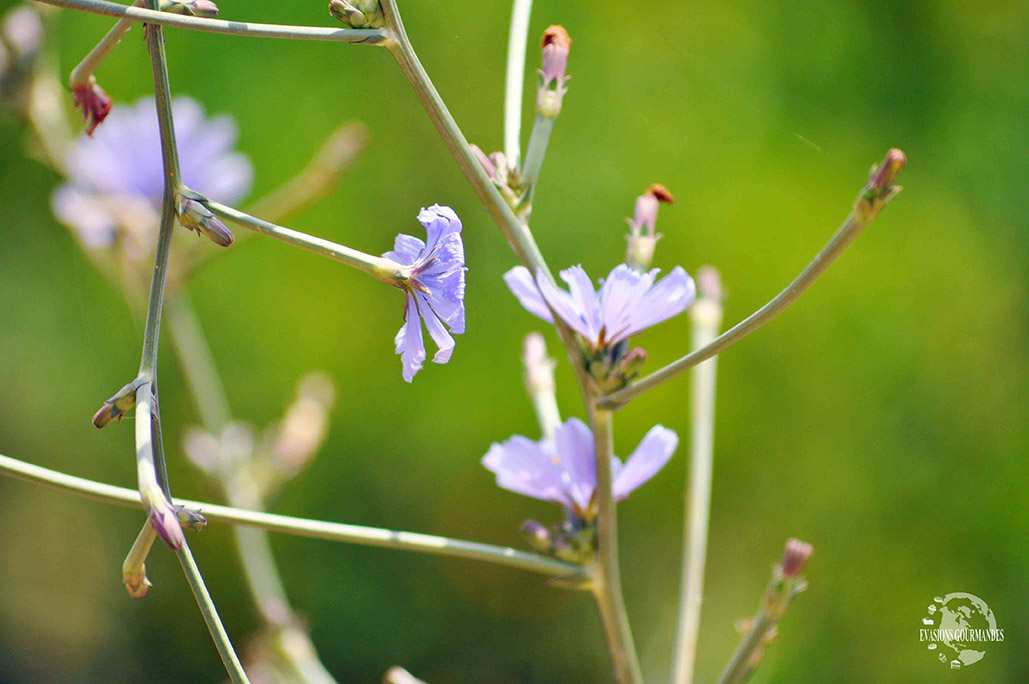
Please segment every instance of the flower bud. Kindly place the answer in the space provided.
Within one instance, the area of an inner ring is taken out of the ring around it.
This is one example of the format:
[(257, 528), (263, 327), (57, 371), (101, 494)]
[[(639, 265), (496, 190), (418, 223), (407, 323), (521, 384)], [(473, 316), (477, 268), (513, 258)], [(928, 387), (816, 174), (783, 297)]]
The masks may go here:
[(542, 54), (542, 66), (537, 98), (537, 111), (544, 117), (553, 118), (559, 115), (566, 90), (564, 85), (568, 78), (565, 74), (571, 41), (567, 32), (562, 26), (552, 25), (544, 31), (541, 42)]
[(159, 4), (159, 9), (165, 12), (176, 14), (206, 18), (212, 18), (217, 16), (219, 11), (215, 3), (210, 0), (161, 0)]
[(903, 188), (893, 183), (906, 162), (906, 155), (900, 150), (896, 148), (891, 148), (882, 162), (872, 167), (868, 182), (855, 203), (854, 212), (857, 219), (865, 223), (869, 223), (876, 218), (881, 210)]
[(784, 554), (781, 564), (783, 576), (787, 578), (794, 578), (801, 572), (813, 552), (812, 546), (797, 539), (792, 538), (787, 541)]
[[(662, 236), (654, 232), (660, 203), (674, 203), (674, 196), (662, 184), (652, 184), (645, 193), (637, 198), (633, 218), (629, 220), (630, 230), (627, 247), (626, 263), (638, 272), (646, 272), (651, 266), (657, 242)], [(646, 227), (646, 232), (642, 231)]]
[(184, 191), (177, 196), (176, 210), (180, 224), (187, 229), (192, 230), (207, 237), (220, 246), (226, 247), (232, 244), (234, 237), (231, 231), (210, 210), (206, 204), (207, 199), (198, 193), (191, 191)]
[(545, 526), (538, 522), (533, 520), (526, 520), (521, 527), (521, 531), (524, 538), (533, 549), (541, 553), (550, 553), (554, 545), (551, 533)]
[(173, 550), (180, 550), (185, 543), (182, 527), (176, 511), (170, 503), (162, 490), (155, 483), (141, 490), (141, 499), (151, 523), (158, 536)]
[(199, 510), (187, 508), (185, 505), (172, 505), (181, 526), (195, 532), (199, 532), (208, 524), (206, 519)]
[(384, 17), (378, 0), (331, 0), (329, 4), (330, 14), (350, 28), (361, 29), (381, 28), (384, 24)]
[(115, 420), (120, 421), (125, 414), (135, 406), (137, 383), (129, 383), (119, 390), (116, 394), (105, 401), (101, 407), (94, 415), (92, 419), (93, 424), (99, 429), (105, 427)]
[(82, 110), (83, 119), (87, 125), (86, 132), (90, 136), (109, 114), (113, 105), (113, 101), (96, 82), (95, 78), (91, 77), (88, 84), (73, 89), (73, 97), (76, 107)]

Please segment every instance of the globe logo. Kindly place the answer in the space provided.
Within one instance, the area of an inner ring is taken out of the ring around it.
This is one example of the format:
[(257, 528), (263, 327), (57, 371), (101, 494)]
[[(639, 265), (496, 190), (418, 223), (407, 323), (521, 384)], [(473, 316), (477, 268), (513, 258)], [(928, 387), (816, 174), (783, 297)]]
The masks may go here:
[(984, 657), (988, 643), (1004, 641), (1003, 629), (998, 629), (993, 612), (981, 598), (969, 593), (957, 592), (940, 597), (935, 597), (927, 609), (928, 616), (923, 618), (919, 641), (927, 643), (927, 649), (935, 654), (942, 663), (949, 664), (951, 669), (959, 669), (974, 664)]

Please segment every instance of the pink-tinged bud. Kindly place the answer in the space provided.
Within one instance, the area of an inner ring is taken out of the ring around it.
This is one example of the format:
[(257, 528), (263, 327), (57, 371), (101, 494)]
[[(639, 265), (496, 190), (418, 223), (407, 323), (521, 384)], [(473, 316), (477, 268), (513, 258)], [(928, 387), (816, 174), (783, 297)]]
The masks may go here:
[(210, 0), (162, 0), (159, 4), (159, 9), (165, 12), (176, 14), (206, 18), (212, 18), (217, 16), (219, 10), (215, 3)]
[(787, 541), (784, 554), (781, 565), (783, 575), (787, 578), (794, 578), (801, 572), (813, 552), (812, 546), (797, 539), (792, 538)]
[(179, 221), (182, 226), (205, 236), (220, 246), (227, 247), (232, 244), (234, 238), (233, 234), (218, 217), (214, 215), (206, 205), (206, 198), (192, 191), (188, 191), (179, 195), (176, 206)]
[(525, 520), (520, 528), (523, 536), (529, 545), (535, 550), (542, 553), (549, 553), (553, 548), (553, 540), (551, 532), (542, 524), (534, 520)]
[(555, 118), (560, 112), (567, 79), (566, 70), (571, 40), (566, 30), (558, 25), (552, 25), (544, 31), (541, 42), (542, 52), (542, 66), (537, 98), (537, 111), (542, 117)]
[(159, 536), (170, 549), (178, 551), (186, 543), (180, 522), (175, 512), (166, 504), (154, 505), (149, 513), (151, 522)]
[(101, 407), (94, 415), (92, 419), (93, 424), (99, 429), (104, 427), (116, 420), (120, 421), (125, 414), (136, 405), (136, 387), (135, 383), (129, 383), (122, 388), (113, 396), (106, 400)]
[(95, 80), (91, 78), (90, 82), (86, 85), (78, 87), (73, 90), (73, 96), (76, 108), (81, 109), (84, 121), (87, 125), (86, 132), (90, 136), (109, 114), (113, 105), (113, 101), (98, 85)]
[(655, 183), (651, 185), (645, 193), (637, 198), (634, 214), (633, 224), (639, 228), (646, 226), (650, 235), (654, 235), (659, 206), (662, 203), (674, 204), (674, 197), (663, 185)]
[(469, 146), (478, 162), (481, 164), (487, 175), (492, 179), (495, 173), (496, 169), (488, 156), (475, 144), (470, 144)]
[(198, 509), (191, 509), (181, 505), (174, 505), (173, 507), (180, 525), (194, 532), (199, 532), (206, 526), (207, 520)]
[(887, 153), (885, 159), (876, 169), (873, 175), (872, 180), (873, 186), (879, 189), (887, 189), (892, 186), (896, 177), (907, 161), (906, 156), (902, 151), (896, 148), (891, 148)]

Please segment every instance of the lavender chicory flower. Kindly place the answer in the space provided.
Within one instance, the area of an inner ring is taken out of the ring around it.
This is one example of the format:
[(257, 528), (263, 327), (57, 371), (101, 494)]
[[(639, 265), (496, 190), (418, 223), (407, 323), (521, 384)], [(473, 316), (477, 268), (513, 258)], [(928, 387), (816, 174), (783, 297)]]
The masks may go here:
[(420, 211), (418, 219), (427, 230), (427, 242), (405, 234), (400, 234), (396, 237), (394, 250), (382, 255), (403, 265), (407, 278), (404, 287), (406, 294), (403, 325), (395, 337), (396, 353), (402, 355), (404, 381), (410, 382), (421, 367), (426, 356), (421, 325), (422, 320), (438, 349), (433, 358), (433, 363), (446, 364), (449, 360), (456, 344), (444, 325), (454, 334), (462, 334), (465, 329), (465, 311), (464, 302), (465, 282), (464, 249), (461, 237), (462, 223), (452, 208), (438, 205)]
[[(557, 503), (584, 521), (591, 521), (596, 515), (594, 496), (597, 484), (593, 434), (582, 421), (572, 418), (557, 428), (553, 440), (534, 441), (522, 436), (514, 436), (502, 443), (494, 443), (482, 460), (482, 465), (497, 475), (497, 486), (528, 496)], [(658, 425), (650, 430), (624, 464), (615, 456), (612, 460), (612, 492), (615, 500), (620, 501), (656, 474), (668, 461), (677, 447), (678, 437), (674, 431)]]
[[(93, 136), (80, 138), (69, 153), (66, 163), (68, 181), (57, 189), (52, 198), (53, 210), (60, 220), (72, 228), (87, 247), (108, 247), (121, 233), (132, 257), (144, 256), (155, 240), (164, 184), (157, 117), (153, 99), (145, 98), (130, 106), (116, 106)], [(183, 183), (223, 203), (234, 204), (246, 194), (252, 182), (252, 168), (246, 156), (232, 150), (237, 134), (234, 120), (224, 115), (207, 118), (199, 103), (187, 97), (178, 97), (172, 103)]]
[(519, 266), (507, 272), (504, 278), (512, 292), (529, 312), (552, 324), (551, 307), (568, 326), (582, 337), (594, 352), (609, 348), (649, 327), (681, 313), (693, 302), (696, 293), (693, 279), (680, 267), (675, 267), (667, 276), (656, 282), (658, 269), (639, 274), (625, 264), (619, 264), (609, 275), (598, 292), (581, 266), (574, 266), (561, 272), (561, 277), (569, 286), (570, 292), (559, 289), (541, 272), (534, 280), (526, 267)]

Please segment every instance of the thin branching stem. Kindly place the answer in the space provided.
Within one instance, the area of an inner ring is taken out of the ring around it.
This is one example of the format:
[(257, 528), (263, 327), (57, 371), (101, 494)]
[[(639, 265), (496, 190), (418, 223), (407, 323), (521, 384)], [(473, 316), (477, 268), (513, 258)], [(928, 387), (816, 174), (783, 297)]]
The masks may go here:
[[(72, 71), (69, 80), (70, 89), (87, 86), (90, 80), (98, 66), (131, 28), (135, 21), (127, 17), (122, 17), (115, 25)], [(139, 7), (143, 5), (143, 0), (136, 0), (132, 7)]]
[(858, 213), (852, 213), (812, 262), (783, 290), (765, 305), (703, 347), (688, 354), (626, 388), (614, 392), (602, 398), (597, 405), (603, 408), (612, 409), (620, 407), (632, 399), (674, 378), (700, 363), (720, 353), (743, 339), (779, 315), (803, 294), (847, 248), (871, 221), (862, 219)]
[[(263, 512), (246, 510), (204, 502), (175, 498), (172, 503), (201, 511), (209, 522), (244, 525), (281, 533), (352, 544), (387, 548), (488, 562), (550, 576), (589, 576), (588, 568), (516, 549), (432, 535), (300, 518)], [(54, 488), (91, 499), (130, 508), (142, 508), (139, 493), (133, 490), (66, 474), (0, 455), (0, 474), (21, 480)]]
[(119, 18), (124, 17), (149, 24), (173, 27), (212, 33), (243, 36), (284, 39), (350, 43), (356, 44), (380, 45), (389, 38), (389, 32), (381, 29), (338, 29), (334, 28), (254, 23), (178, 15), (154, 10), (123, 5), (103, 0), (34, 0), (40, 3)]
[(529, 23), (533, 0), (514, 0), (512, 10), (508, 47), (506, 75), (504, 115), (504, 153), (510, 164), (517, 167), (520, 163), (521, 152), (520, 142), (525, 64)]
[(596, 492), (597, 510), (597, 560), (595, 577), (592, 587), (601, 616), (617, 678), (622, 684), (638, 684), (642, 682), (642, 674), (633, 643), (633, 639), (621, 589), (617, 534), (617, 520), (613, 496), (611, 463), (613, 455), (612, 413), (605, 410), (592, 410), (591, 415), (596, 458), (597, 486)]

